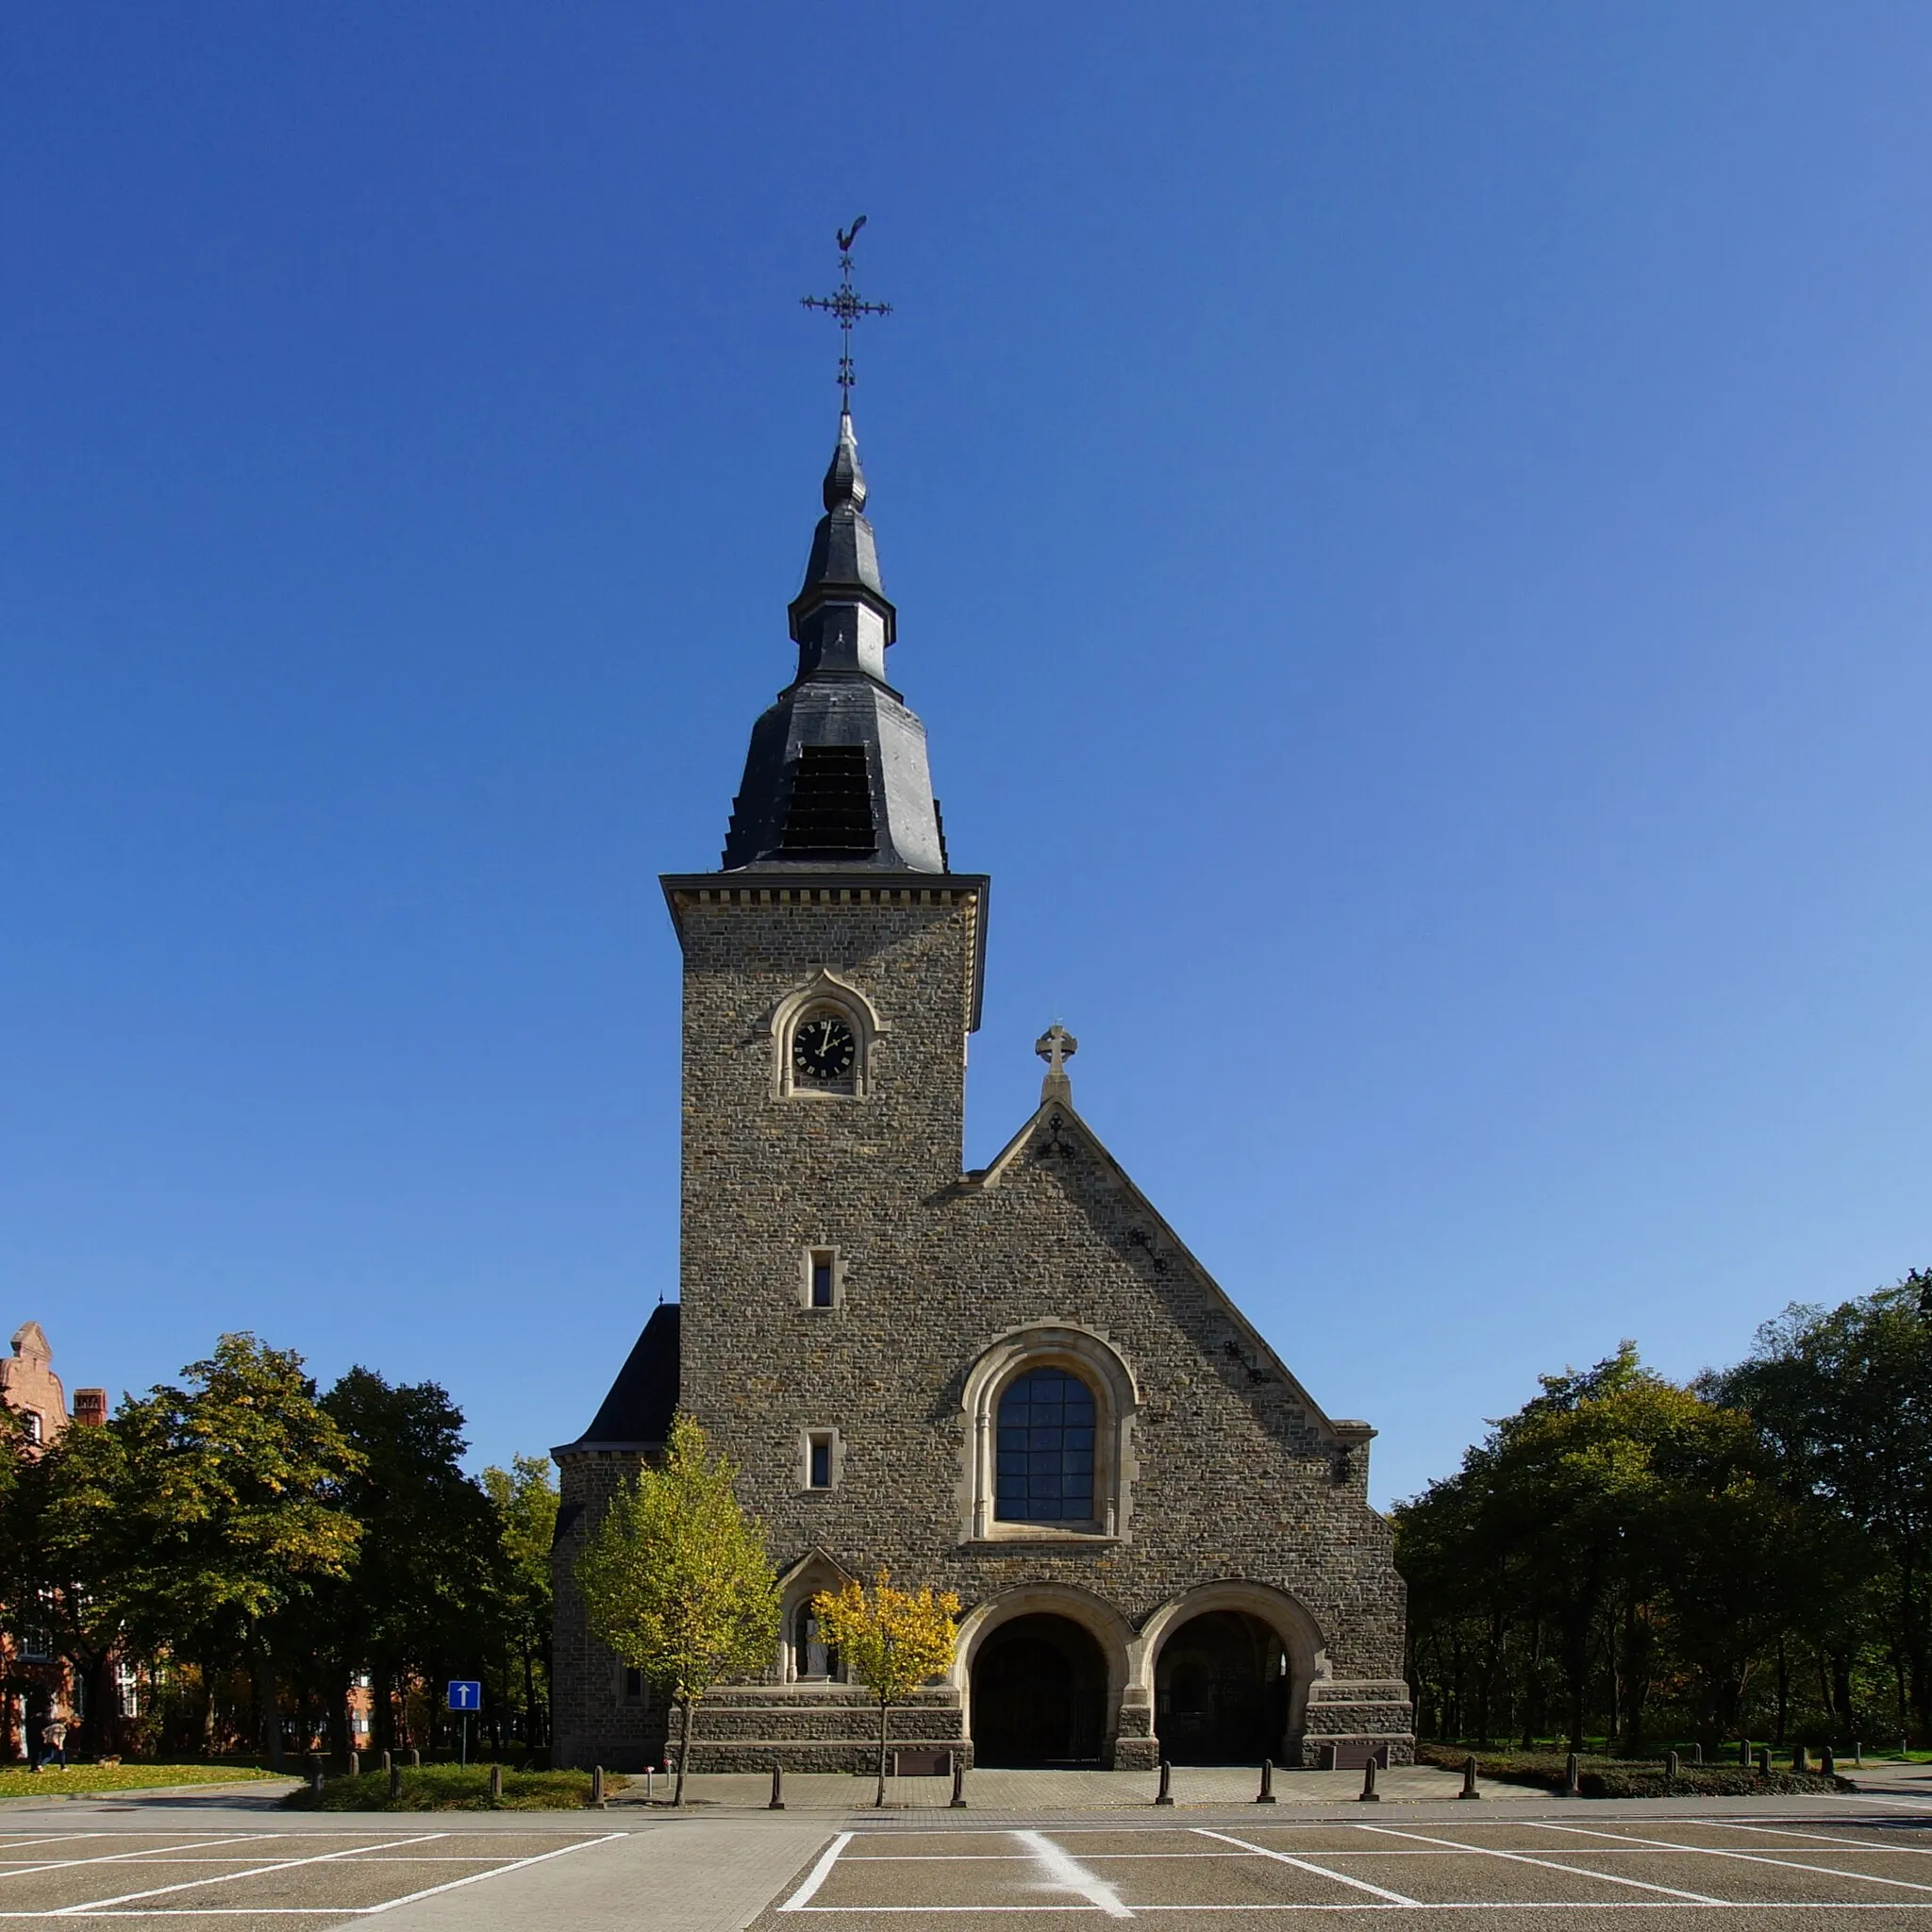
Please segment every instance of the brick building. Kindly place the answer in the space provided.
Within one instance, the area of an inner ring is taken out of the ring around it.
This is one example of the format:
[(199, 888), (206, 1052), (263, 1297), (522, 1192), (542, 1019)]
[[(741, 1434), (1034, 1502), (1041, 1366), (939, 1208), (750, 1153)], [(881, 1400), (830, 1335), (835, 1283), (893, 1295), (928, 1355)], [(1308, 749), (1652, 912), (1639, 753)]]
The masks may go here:
[(100, 1388), (76, 1389), (72, 1417), (67, 1407), (62, 1380), (52, 1369), (53, 1352), (41, 1324), (29, 1319), (12, 1335), (9, 1357), (0, 1357), (0, 1402), (19, 1418), (28, 1443), (44, 1446), (57, 1441), (71, 1421), (95, 1425), (107, 1420), (107, 1392)]
[[(25, 1758), (48, 1717), (78, 1718), (84, 1710), (85, 1688), (53, 1649), (53, 1641), (30, 1605), (4, 1606), (6, 1627), (0, 1637), (0, 1757)], [(53, 1368), (53, 1350), (40, 1323), (29, 1319), (12, 1334), (9, 1356), (0, 1357), (0, 1403), (17, 1417), (30, 1457), (55, 1443), (71, 1424), (97, 1426), (106, 1422), (108, 1402), (104, 1388), (76, 1389), (71, 1416), (62, 1380)]]
[(897, 615), (883, 591), (851, 418), (843, 414), (804, 585), (789, 610), (798, 675), (756, 725), (720, 869), (662, 881), (684, 958), (681, 1302), (658, 1307), (584, 1436), (562, 1447), (554, 1703), (558, 1762), (638, 1765), (664, 1751), (662, 1708), (588, 1631), (571, 1566), (616, 1485), (658, 1448), (680, 1404), (741, 1468), (741, 1496), (766, 1523), (785, 1588), (781, 1638), (766, 1678), (708, 1700), (691, 1766), (861, 1767), (876, 1719), (814, 1628), (812, 1592), (888, 1565), (901, 1582), (954, 1589), (966, 1606), (953, 1675), (894, 1719), (902, 1744), (964, 1748), (980, 1764), (1321, 1761), (1324, 1745), (1407, 1759), (1413, 1735), (1402, 1669), (1404, 1600), (1386, 1524), (1367, 1504), (1368, 1424), (1327, 1416), (1125, 1174), (1073, 1104), (1070, 1037), (1056, 1026), (1038, 1045), (1047, 1066), (1040, 1107), (985, 1170), (962, 1170), (965, 1063), (985, 973), (989, 878), (951, 870), (922, 725), (885, 677)]

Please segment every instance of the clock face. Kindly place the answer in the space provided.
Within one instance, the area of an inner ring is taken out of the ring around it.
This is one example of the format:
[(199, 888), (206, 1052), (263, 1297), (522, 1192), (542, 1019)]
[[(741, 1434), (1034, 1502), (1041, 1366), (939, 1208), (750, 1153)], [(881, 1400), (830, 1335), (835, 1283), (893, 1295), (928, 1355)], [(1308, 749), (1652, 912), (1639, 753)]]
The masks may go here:
[(797, 1026), (793, 1040), (792, 1056), (795, 1072), (808, 1080), (832, 1083), (851, 1074), (856, 1061), (856, 1041), (851, 1027), (844, 1020), (829, 1013), (808, 1017)]

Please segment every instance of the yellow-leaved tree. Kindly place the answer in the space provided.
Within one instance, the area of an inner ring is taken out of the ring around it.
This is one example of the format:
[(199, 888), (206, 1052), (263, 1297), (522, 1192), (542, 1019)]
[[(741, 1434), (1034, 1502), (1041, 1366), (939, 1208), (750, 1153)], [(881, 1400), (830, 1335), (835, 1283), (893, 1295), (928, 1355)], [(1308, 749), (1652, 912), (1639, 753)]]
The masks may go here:
[(836, 1645), (850, 1675), (868, 1687), (879, 1704), (880, 1714), (875, 1807), (884, 1805), (887, 1757), (888, 1714), (891, 1705), (905, 1703), (919, 1686), (943, 1674), (953, 1662), (960, 1601), (950, 1592), (936, 1596), (929, 1586), (915, 1593), (893, 1589), (888, 1572), (881, 1569), (871, 1591), (853, 1579), (839, 1592), (819, 1592), (812, 1605), (829, 1644)]
[(735, 1466), (708, 1453), (702, 1428), (682, 1412), (674, 1418), (664, 1463), (641, 1470), (633, 1484), (620, 1490), (575, 1567), (592, 1631), (623, 1659), (666, 1691), (679, 1708), (681, 1740), (673, 1804), (681, 1804), (695, 1706), (720, 1681), (762, 1671), (771, 1664), (777, 1636), (780, 1591), (767, 1552), (762, 1523), (747, 1515), (734, 1493)]

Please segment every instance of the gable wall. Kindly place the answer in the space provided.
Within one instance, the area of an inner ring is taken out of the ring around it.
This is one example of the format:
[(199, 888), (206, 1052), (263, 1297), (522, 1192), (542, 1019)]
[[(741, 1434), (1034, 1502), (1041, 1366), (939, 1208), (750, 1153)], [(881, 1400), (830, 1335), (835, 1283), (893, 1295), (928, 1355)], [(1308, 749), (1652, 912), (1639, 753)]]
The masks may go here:
[[(990, 1188), (958, 1182), (972, 924), (958, 905), (686, 905), (683, 1402), (742, 1469), (744, 1495), (771, 1524), (779, 1563), (815, 1543), (864, 1574), (884, 1563), (905, 1577), (956, 1589), (970, 1603), (1024, 1575), (1089, 1585), (1136, 1620), (1212, 1574), (1268, 1581), (1299, 1598), (1320, 1621), (1339, 1675), (1389, 1678), (1400, 1674), (1402, 1603), (1386, 1525), (1366, 1505), (1366, 1451), (1349, 1457), (1228, 1316), (1186, 1257), (1130, 1242), (1136, 1229), (1158, 1241), (1158, 1225), (1075, 1130), (1043, 1158), (1031, 1147)], [(1106, 1330), (1141, 1381), (1146, 1407), (1134, 1427), (1139, 1466), (1127, 1540), (1107, 1548), (1033, 1543), (961, 1550), (965, 1374), (1001, 1331), (1058, 1319)], [(891, 1030), (878, 1046), (875, 1091), (866, 1101), (773, 1099), (769, 1015), (784, 997), (826, 964), (869, 994)], [(828, 1313), (798, 1307), (802, 1250), (835, 1242), (845, 1265), (842, 1307)], [(831, 1493), (800, 1491), (798, 1432), (820, 1426), (841, 1431), (842, 1485)]]

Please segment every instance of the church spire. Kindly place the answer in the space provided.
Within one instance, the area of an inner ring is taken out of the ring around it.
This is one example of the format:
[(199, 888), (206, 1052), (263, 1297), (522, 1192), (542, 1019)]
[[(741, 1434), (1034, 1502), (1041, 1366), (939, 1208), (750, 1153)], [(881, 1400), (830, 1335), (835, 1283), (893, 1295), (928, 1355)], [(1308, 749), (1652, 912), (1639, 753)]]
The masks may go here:
[(789, 607), (790, 633), (799, 651), (795, 678), (756, 724), (721, 863), (727, 870), (776, 867), (943, 873), (948, 869), (937, 802), (932, 797), (924, 725), (886, 680), (885, 651), (896, 639), (896, 609), (884, 591), (874, 528), (863, 513), (869, 495), (849, 408), (841, 407), (837, 441), (822, 487), (824, 512), (817, 524), (800, 590)]
[(852, 671), (885, 681), (885, 651), (896, 639), (896, 609), (884, 593), (874, 529), (862, 513), (869, 496), (849, 408), (841, 407), (837, 442), (822, 486), (824, 512), (817, 526), (800, 591), (789, 608), (791, 639), (800, 646), (798, 675), (803, 678), (819, 670)]
[(795, 678), (755, 725), (742, 781), (734, 805), (722, 862), (725, 870), (786, 867), (931, 873), (948, 870), (938, 804), (931, 794), (924, 726), (886, 680), (885, 652), (896, 640), (896, 609), (885, 593), (849, 402), (855, 380), (850, 332), (862, 318), (891, 314), (890, 305), (862, 299), (852, 287), (852, 247), (865, 217), (838, 233), (841, 284), (831, 297), (803, 297), (805, 308), (831, 314), (841, 330), (839, 433), (822, 488), (823, 504), (800, 590), (789, 607), (790, 635), (799, 649)]

